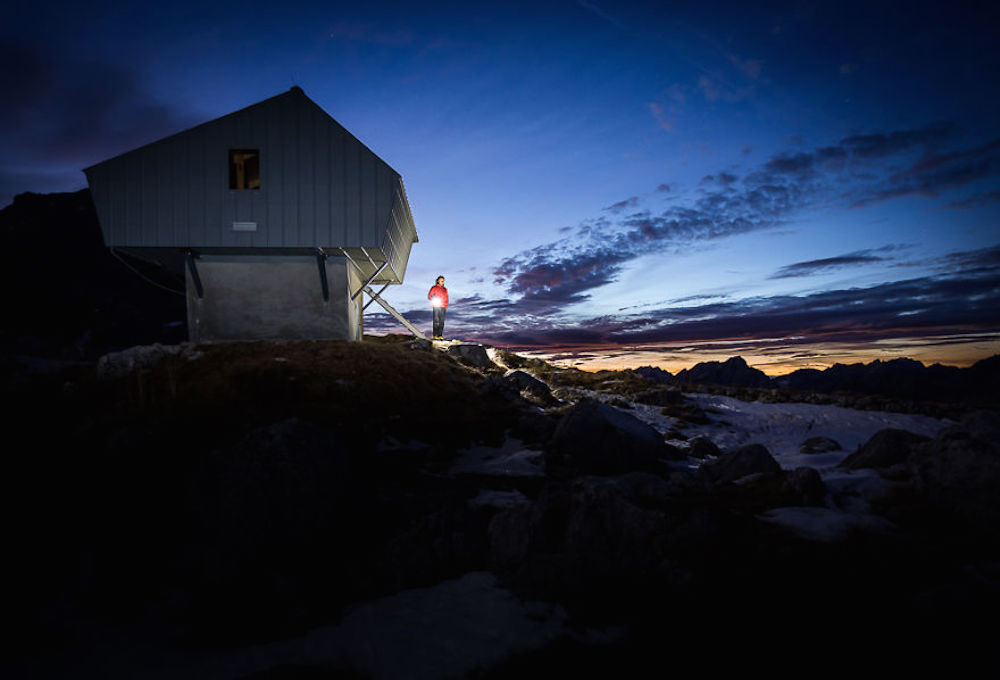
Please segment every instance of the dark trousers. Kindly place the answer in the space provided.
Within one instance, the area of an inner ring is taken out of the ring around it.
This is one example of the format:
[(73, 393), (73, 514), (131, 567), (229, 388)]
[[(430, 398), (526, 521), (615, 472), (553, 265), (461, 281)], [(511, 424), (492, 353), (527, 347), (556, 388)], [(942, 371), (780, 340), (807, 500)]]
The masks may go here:
[(433, 336), (438, 337), (443, 335), (446, 312), (446, 308), (442, 307), (433, 307)]

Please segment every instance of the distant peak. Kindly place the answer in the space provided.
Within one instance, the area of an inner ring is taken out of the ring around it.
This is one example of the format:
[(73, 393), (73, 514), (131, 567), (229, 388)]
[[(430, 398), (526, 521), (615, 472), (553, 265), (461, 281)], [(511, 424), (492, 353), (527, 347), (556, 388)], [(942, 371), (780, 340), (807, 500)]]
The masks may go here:
[(298, 94), (303, 95), (305, 94), (301, 87), (298, 86), (298, 85), (294, 85), (290, 88), (289, 92)]

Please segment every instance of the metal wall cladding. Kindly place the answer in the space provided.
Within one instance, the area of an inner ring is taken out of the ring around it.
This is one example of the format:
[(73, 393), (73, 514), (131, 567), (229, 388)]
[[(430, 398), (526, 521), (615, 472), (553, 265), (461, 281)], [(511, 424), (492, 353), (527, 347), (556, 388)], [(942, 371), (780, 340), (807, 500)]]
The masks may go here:
[[(296, 87), (286, 93), (94, 165), (85, 169), (107, 246), (203, 248), (224, 249), (365, 248), (374, 258), (389, 259), (393, 282), (401, 281), (412, 242), (418, 239), (400, 176)], [(260, 189), (229, 189), (229, 151), (233, 149), (260, 149)], [(255, 231), (245, 223), (256, 223)]]

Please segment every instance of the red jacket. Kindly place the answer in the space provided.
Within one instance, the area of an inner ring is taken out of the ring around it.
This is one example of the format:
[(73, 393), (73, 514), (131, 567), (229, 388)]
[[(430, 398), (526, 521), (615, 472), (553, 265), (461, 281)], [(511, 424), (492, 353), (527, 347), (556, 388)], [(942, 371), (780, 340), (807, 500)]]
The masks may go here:
[(447, 288), (443, 286), (435, 285), (430, 289), (427, 297), (430, 300), (436, 297), (440, 298), (442, 307), (446, 309), (448, 308), (448, 301), (449, 301)]

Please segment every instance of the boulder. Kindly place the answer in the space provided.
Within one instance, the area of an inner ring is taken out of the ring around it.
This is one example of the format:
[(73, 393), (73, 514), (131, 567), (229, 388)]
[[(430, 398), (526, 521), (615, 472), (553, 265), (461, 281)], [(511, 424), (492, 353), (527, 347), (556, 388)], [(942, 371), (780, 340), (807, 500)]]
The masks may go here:
[(781, 467), (769, 452), (766, 447), (760, 444), (751, 444), (728, 453), (703, 465), (701, 469), (704, 475), (712, 482), (716, 484), (735, 481), (746, 476), (761, 473), (777, 473), (781, 471)]
[(784, 493), (791, 497), (790, 503), (801, 506), (823, 506), (827, 492), (827, 487), (816, 469), (802, 465), (787, 473), (784, 484)]
[(495, 368), (495, 364), (490, 359), (483, 345), (471, 343), (461, 343), (452, 345), (448, 349), (448, 354), (457, 358), (464, 360), (477, 368)]
[(560, 420), (553, 435), (551, 449), (587, 471), (599, 474), (611, 474), (636, 470), (647, 470), (656, 468), (658, 459), (673, 455), (659, 433), (646, 423), (609, 405), (586, 398), (572, 407)]
[(543, 488), (536, 502), (499, 513), (492, 519), (489, 530), (490, 546), (489, 567), (517, 591), (528, 593), (542, 593), (576, 603), (598, 600), (621, 602), (621, 596), (641, 590), (655, 574), (662, 559), (660, 538), (667, 533), (667, 517), (662, 510), (642, 508), (634, 499), (638, 496), (654, 500), (659, 494), (659, 483), (647, 477), (632, 477), (622, 480), (594, 477), (582, 477), (569, 484), (552, 483)]
[(707, 437), (699, 435), (694, 437), (689, 441), (690, 447), (688, 451), (688, 455), (695, 458), (703, 459), (711, 457), (717, 457), (723, 454), (718, 446), (710, 439)]
[(849, 469), (872, 468), (886, 468), (905, 462), (915, 446), (928, 440), (929, 438), (898, 429), (888, 428), (877, 432), (867, 441), (840, 463), (839, 467)]
[(547, 405), (558, 403), (552, 394), (547, 384), (537, 378), (522, 370), (510, 370), (503, 378), (504, 383), (505, 382), (520, 393), (526, 393), (536, 400)]
[(812, 454), (825, 453), (833, 451), (838, 451), (842, 449), (841, 445), (835, 440), (831, 438), (822, 436), (807, 438), (800, 446), (800, 453), (807, 454)]
[(906, 463), (920, 491), (930, 500), (973, 522), (987, 524), (1000, 522), (1000, 439), (980, 436), (963, 424), (944, 429), (934, 439), (915, 446)]

